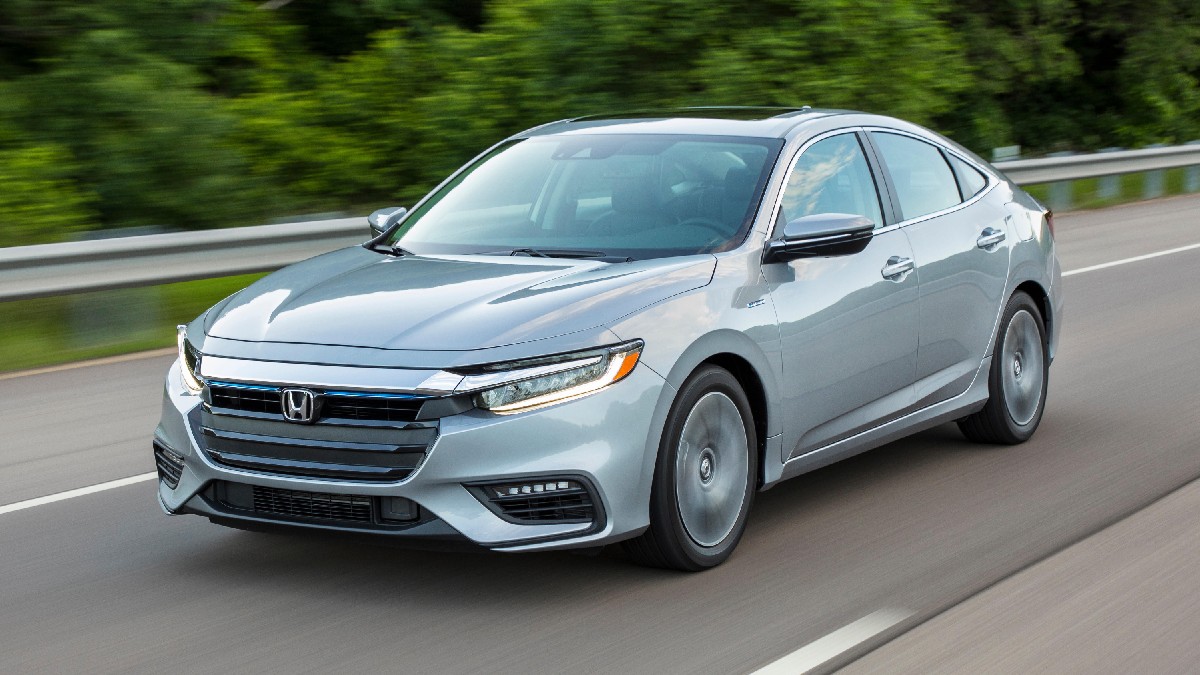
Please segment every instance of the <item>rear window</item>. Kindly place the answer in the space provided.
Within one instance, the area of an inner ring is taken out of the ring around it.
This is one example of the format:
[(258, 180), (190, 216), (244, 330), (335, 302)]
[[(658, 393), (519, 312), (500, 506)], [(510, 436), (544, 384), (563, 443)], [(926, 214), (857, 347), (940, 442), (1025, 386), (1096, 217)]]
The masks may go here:
[(881, 132), (872, 132), (872, 138), (882, 155), (894, 184), (904, 220), (908, 220), (949, 208), (961, 202), (958, 183), (941, 151), (934, 145), (905, 136)]

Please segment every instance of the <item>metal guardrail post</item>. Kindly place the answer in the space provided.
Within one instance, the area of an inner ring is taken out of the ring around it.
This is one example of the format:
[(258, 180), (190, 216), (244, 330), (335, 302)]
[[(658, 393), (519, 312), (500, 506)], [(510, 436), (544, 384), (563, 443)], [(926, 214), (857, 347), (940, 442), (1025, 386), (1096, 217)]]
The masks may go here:
[[(1200, 165), (1193, 165), (1185, 169), (1184, 190), (1189, 193), (1193, 193), (1200, 192)], [(1187, 143), (1187, 145), (1200, 145), (1200, 140), (1194, 140)]]
[[(1059, 211), (1069, 210), (1072, 206), (1073, 186), (1074, 180), (1058, 180), (1049, 185), (1048, 205), (1052, 210)], [(1048, 155), (1050, 157), (1069, 157), (1075, 154), (1071, 152), (1059, 152)]]
[(1017, 145), (1011, 146), (1003, 146), (992, 149), (992, 162), (997, 163), (1019, 159), (1020, 155), (1021, 146)]
[[(1160, 169), (1145, 172), (1143, 179), (1143, 199), (1152, 199), (1160, 197), (1165, 193), (1165, 170)], [(1150, 148), (1161, 148), (1166, 146), (1159, 144), (1155, 144), (1147, 147)]]
[[(1116, 174), (1099, 177), (1098, 182), (1096, 195), (1098, 199), (1106, 201), (1119, 199), (1120, 193), (1120, 176)], [(1116, 147), (1110, 147), (1099, 150), (1100, 153), (1120, 152), (1124, 148)]]

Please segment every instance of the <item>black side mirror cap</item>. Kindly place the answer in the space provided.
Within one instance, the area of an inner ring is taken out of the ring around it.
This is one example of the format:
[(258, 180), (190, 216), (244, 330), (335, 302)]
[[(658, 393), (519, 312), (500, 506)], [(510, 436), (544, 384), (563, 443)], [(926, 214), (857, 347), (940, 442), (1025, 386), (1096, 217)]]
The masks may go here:
[(802, 217), (787, 222), (783, 228), (782, 237), (769, 241), (764, 249), (764, 263), (778, 262), (807, 257), (824, 257), (854, 254), (865, 249), (873, 235), (875, 223), (862, 215), (834, 213), (822, 213)]
[(407, 214), (407, 207), (387, 207), (375, 211), (367, 218), (373, 238), (381, 236), (388, 231), (402, 218)]

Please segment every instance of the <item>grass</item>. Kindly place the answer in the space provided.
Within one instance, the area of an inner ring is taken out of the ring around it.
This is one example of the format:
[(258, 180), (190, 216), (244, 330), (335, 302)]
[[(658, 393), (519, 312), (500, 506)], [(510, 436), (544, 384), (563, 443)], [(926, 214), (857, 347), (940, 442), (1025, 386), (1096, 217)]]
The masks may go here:
[[(1098, 178), (1085, 179), (1074, 181), (1069, 184), (1069, 206), (1055, 203), (1052, 184), (1042, 184), (1025, 186), (1026, 190), (1044, 204), (1055, 210), (1064, 211), (1102, 208), (1120, 204), (1145, 200), (1145, 185), (1148, 174), (1143, 173), (1116, 175), (1117, 188), (1115, 196), (1105, 196), (1100, 193), (1104, 179)], [(1188, 194), (1186, 183), (1187, 168), (1165, 170), (1162, 196)]]
[(211, 305), (264, 275), (255, 274), (161, 285), (154, 287), (95, 292), (57, 297), (0, 303), (0, 373), (171, 346), (175, 343), (175, 326), (192, 320)]

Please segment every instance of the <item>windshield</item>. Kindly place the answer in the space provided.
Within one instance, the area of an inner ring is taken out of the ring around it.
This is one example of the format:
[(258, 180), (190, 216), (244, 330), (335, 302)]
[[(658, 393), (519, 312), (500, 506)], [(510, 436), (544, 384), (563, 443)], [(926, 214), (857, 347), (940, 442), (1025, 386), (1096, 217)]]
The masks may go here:
[(467, 168), (408, 216), (389, 242), (419, 254), (470, 253), (553, 255), (639, 259), (719, 251), (737, 246), (745, 237), (770, 169), (782, 146), (782, 140), (702, 136), (614, 135), (534, 137), (500, 146)]

